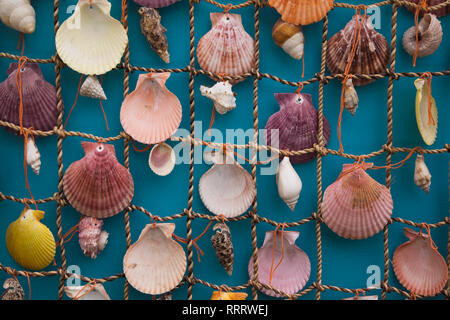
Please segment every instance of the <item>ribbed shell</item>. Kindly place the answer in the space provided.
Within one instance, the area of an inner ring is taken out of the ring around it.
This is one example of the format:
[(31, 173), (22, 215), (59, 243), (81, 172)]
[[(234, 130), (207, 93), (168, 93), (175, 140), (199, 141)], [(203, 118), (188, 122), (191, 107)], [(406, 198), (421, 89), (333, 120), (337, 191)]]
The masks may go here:
[[(450, 12), (450, 4), (448, 4), (442, 8), (431, 11), (430, 13), (434, 14), (438, 17), (444, 16), (449, 14)], [(443, 3), (447, 1), (448, 0), (427, 0), (427, 3), (428, 7), (434, 6)], [(408, 10), (414, 13), (415, 13), (416, 9), (415, 7), (405, 6)], [(412, 3), (419, 4), (421, 0), (405, 0)], [(424, 12), (422, 9), (419, 14), (422, 16)]]
[(269, 0), (269, 5), (277, 10), (281, 14), (281, 18), (285, 21), (297, 25), (307, 25), (319, 21), (332, 9), (334, 0)]
[(35, 31), (36, 21), (36, 15), (34, 9), (31, 5), (29, 0), (0, 0), (0, 18), (3, 23), (8, 26), (20, 32), (27, 34), (33, 33)]
[[(27, 128), (32, 127), (37, 130), (47, 131), (52, 130), (57, 124), (57, 109), (56, 88), (45, 80), (40, 69), (38, 64), (30, 63), (26, 63), (22, 71), (22, 76), (23, 120), (23, 126)], [(17, 72), (19, 72), (17, 63), (11, 63), (7, 72), (8, 78), (0, 84), (0, 119), (4, 121), (20, 125), (19, 118), (19, 102), (20, 98), (16, 80)]]
[(107, 98), (101, 85), (96, 76), (88, 76), (84, 82), (83, 83), (80, 89), (80, 95), (83, 96), (89, 97), (94, 99), (107, 100)]
[(168, 6), (178, 1), (182, 1), (180, 0), (132, 0), (136, 3), (142, 6), (150, 8), (159, 8)]
[[(311, 95), (302, 93), (299, 95), (295, 93), (276, 93), (275, 98), (280, 106), (280, 110), (271, 116), (266, 125), (265, 137), (267, 145), (280, 149), (286, 149), (292, 151), (298, 151), (303, 149), (312, 148), (314, 144), (318, 142), (317, 138), (318, 130), (318, 114), (312, 103)], [(312, 160), (316, 155), (315, 151), (302, 155), (290, 156), (291, 163), (302, 163)], [(324, 146), (326, 146), (330, 137), (330, 129), (328, 121), (324, 116), (323, 121)]]
[(254, 40), (243, 28), (241, 19), (241, 15), (226, 13), (210, 13), (212, 25), (212, 29), (199, 40), (197, 51), (198, 63), (203, 70), (217, 74), (221, 73), (230, 76), (238, 76), (250, 72), (254, 65)]
[(248, 294), (247, 293), (239, 292), (234, 292), (218, 291), (214, 291), (210, 300), (245, 300), (248, 296)]
[[(375, 31), (369, 16), (362, 18), (362, 26), (356, 52), (350, 68), (350, 74), (376, 74), (385, 72), (389, 61), (389, 44), (383, 35)], [(327, 48), (326, 59), (327, 66), (332, 74), (339, 74), (344, 73), (350, 56), (355, 35), (356, 19), (356, 14), (347, 24), (344, 29), (332, 36), (329, 40)], [(355, 79), (353, 81), (355, 85), (364, 85), (372, 82), (375, 80)]]
[[(420, 21), (418, 25), (418, 47), (417, 56), (422, 57), (430, 55), (436, 51), (439, 47), (442, 41), (443, 35), (441, 24), (434, 14), (426, 14)], [(406, 30), (403, 36), (402, 43), (405, 50), (409, 55), (414, 56), (416, 48), (416, 30), (415, 25)]]
[(65, 196), (71, 205), (78, 211), (84, 215), (101, 219), (110, 217), (120, 212), (127, 207), (133, 198), (134, 190), (134, 185), (132, 177), (129, 171), (117, 161), (115, 153), (114, 146), (106, 144), (87, 142), (81, 143), (85, 153), (85, 157), (71, 164), (64, 175), (63, 184)]
[(150, 224), (143, 229), (139, 238), (127, 251), (124, 257), (123, 264), (124, 271), (127, 281), (137, 290), (143, 293), (155, 295), (162, 294), (171, 290), (177, 286), (183, 278), (186, 268), (187, 263), (185, 253), (183, 249), (176, 241), (171, 238), (176, 225), (172, 223), (162, 223), (155, 226)]
[(352, 239), (363, 239), (371, 237), (383, 229), (388, 222), (392, 214), (393, 206), (393, 201), (389, 190), (385, 186), (380, 184), (372, 178), (361, 168), (356, 169), (352, 171), (348, 171), (352, 166), (352, 164), (344, 164), (342, 173), (346, 173), (339, 178), (325, 190), (322, 205), (322, 214), (324, 222), (329, 228), (341, 237)]

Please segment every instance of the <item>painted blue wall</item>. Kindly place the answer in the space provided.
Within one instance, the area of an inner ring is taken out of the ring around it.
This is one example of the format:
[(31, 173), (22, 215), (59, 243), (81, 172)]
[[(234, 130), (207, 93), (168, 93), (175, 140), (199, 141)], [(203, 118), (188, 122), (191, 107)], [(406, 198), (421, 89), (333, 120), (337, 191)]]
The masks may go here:
[[(393, 216), (428, 223), (441, 222), (448, 213), (448, 154), (426, 156), (426, 162), (433, 176), (431, 190), (428, 196), (413, 183), (414, 160), (410, 160), (400, 169), (392, 171)], [(366, 287), (368, 265), (378, 265), (383, 270), (383, 239), (381, 233), (367, 240), (353, 241), (340, 238), (322, 224), (323, 284), (354, 288)], [(357, 89), (360, 99), (360, 105), (355, 117), (344, 111), (342, 132), (345, 152), (363, 154), (378, 150), (386, 143), (387, 78)], [(147, 166), (148, 153), (131, 152), (130, 159), (135, 185), (135, 196), (133, 202), (160, 216), (174, 215), (187, 206), (189, 165), (181, 164), (167, 177), (157, 177)], [(262, 176), (258, 169), (258, 209), (260, 215), (281, 222), (297, 221), (311, 215), (317, 204), (316, 160), (295, 167), (303, 182), (303, 190), (295, 212), (291, 212), (278, 196), (274, 176)], [(107, 132), (98, 102), (81, 96), (68, 124), (68, 130), (82, 131), (101, 136), (115, 136), (122, 130), (119, 119), (123, 87), (123, 71), (110, 71), (104, 78), (104, 88), (108, 98), (104, 105), (110, 128)], [(218, 284), (239, 285), (248, 281), (247, 266), (251, 253), (250, 220), (230, 223), (235, 249), (235, 262), (233, 276), (229, 277), (220, 266), (210, 245), (210, 232), (198, 242), (205, 253), (199, 264), (195, 253), (195, 277)], [(83, 275), (100, 278), (122, 272), (122, 259), (126, 249), (123, 214), (105, 220), (104, 228), (110, 233), (108, 246), (95, 261), (82, 255), (76, 238), (65, 246), (68, 265), (79, 265)], [(415, 90), (412, 78), (402, 78), (394, 84), (393, 145), (405, 147), (425, 146), (417, 129), (414, 110)], [(268, 7), (261, 10), (260, 20), (261, 38), (261, 72), (270, 73), (291, 81), (298, 81), (301, 75), (301, 62), (292, 59), (272, 42), (271, 29), (279, 16), (274, 9)], [(23, 139), (0, 129), (0, 142), (3, 152), (0, 162), (0, 189), (4, 194), (28, 198), (24, 184), (23, 162)], [(170, 68), (184, 68), (189, 62), (189, 27), (188, 0), (160, 10), (162, 22), (166, 27), (171, 57)], [(396, 71), (435, 71), (449, 69), (450, 40), (446, 36), (437, 52), (429, 57), (418, 59), (417, 66), (412, 68), (412, 59), (401, 47), (402, 33), (414, 23), (413, 14), (400, 7), (398, 14), (398, 43)], [(49, 58), (54, 54), (53, 1), (34, 2), (38, 20), (35, 34), (26, 36), (25, 55), (35, 58)], [(35, 198), (51, 197), (58, 189), (56, 136), (37, 140), (42, 157), (41, 175), (37, 177), (29, 171), (30, 184)], [(238, 108), (224, 116), (216, 116), (214, 127), (221, 130), (241, 128), (245, 130), (253, 128), (252, 103), (252, 80), (247, 80), (235, 86)], [(167, 66), (150, 48), (139, 28), (138, 6), (130, 0), (129, 16), (131, 64), (162, 69)], [(436, 77), (433, 81), (433, 93), (439, 108), (439, 133), (433, 148), (440, 148), (450, 141), (448, 97), (449, 77)], [(269, 117), (279, 109), (272, 93), (293, 92), (293, 88), (264, 78), (259, 84), (259, 126), (263, 129)], [(320, 61), (322, 22), (305, 27), (305, 80), (320, 70)], [(333, 79), (324, 89), (324, 112), (330, 123), (332, 136), (328, 147), (335, 149), (339, 147), (336, 132), (341, 84)], [(312, 271), (308, 285), (316, 280), (317, 264), (315, 226), (313, 222), (292, 229), (302, 233), (296, 243), (310, 256)], [(183, 118), (180, 128), (189, 129), (188, 74), (172, 74), (167, 83), (168, 88), (178, 96), (183, 106)], [(196, 120), (202, 122), (204, 132), (210, 123), (211, 102), (200, 95), (198, 88), (201, 84), (211, 86), (214, 82), (203, 75), (195, 78)], [(31, 279), (33, 299), (56, 299), (59, 277)], [(203, 1), (195, 9), (195, 43), (210, 29), (209, 12), (222, 11)], [(66, 67), (62, 73), (62, 92), (66, 110), (73, 104), (80, 75)], [(323, 188), (334, 182), (346, 160), (329, 154), (323, 161)], [(18, 217), (23, 206), (10, 201), (1, 201), (0, 206), (0, 235), (5, 234), (8, 225)], [(64, 169), (83, 156), (79, 137), (68, 137), (63, 144)], [(351, 9), (336, 8), (329, 15), (329, 38), (343, 27), (354, 13)], [(19, 54), (16, 46), (19, 34), (1, 24), (0, 51)], [(406, 241), (401, 223), (394, 223), (389, 229), (389, 247), (391, 256), (396, 247)], [(210, 166), (204, 164), (195, 166), (194, 211), (208, 213), (200, 200), (197, 187), (199, 179)], [(149, 221), (148, 216), (134, 211), (131, 215), (132, 242), (136, 241), (141, 230)], [(47, 212), (43, 221), (56, 236), (56, 203), (48, 203), (39, 207)], [(381, 32), (390, 43), (390, 26), (391, 6), (383, 6), (380, 12)], [(62, 224), (64, 232), (77, 223), (80, 214), (68, 206), (63, 208)], [(432, 230), (432, 235), (442, 255), (446, 257), (447, 227)], [(242, 15), (244, 27), (250, 34), (254, 34), (254, 14), (252, 6), (234, 12)], [(124, 279), (104, 284), (112, 299), (122, 299)], [(3, 239), (0, 243), (0, 263), (22, 270), (10, 257)], [(197, 284), (193, 289), (194, 299), (209, 299), (213, 290)], [(54, 65), (41, 65), (45, 78), (52, 84), (55, 80)], [(274, 228), (261, 222), (257, 227), (258, 246), (262, 245), (265, 232)], [(186, 218), (176, 220), (176, 235), (186, 236)], [(312, 94), (314, 105), (318, 100), (318, 83), (304, 87), (304, 92)], [(341, 299), (350, 295), (332, 291), (322, 293), (322, 299)], [(67, 7), (77, 2), (61, 1), (60, 22), (68, 18)], [(193, 235), (199, 235), (208, 222), (204, 220), (194, 220)], [(0, 59), (0, 81), (5, 80), (9, 59)], [(114, 0), (111, 15), (120, 20), (120, 1)], [(148, 299), (152, 298), (130, 288), (130, 299)], [(119, 160), (123, 162), (123, 141), (114, 143)], [(187, 291), (185, 286), (174, 293), (174, 299), (186, 299)], [(384, 183), (385, 171), (380, 170), (369, 173), (380, 182)], [(132, 73), (129, 86), (134, 90), (139, 73)], [(391, 269), (389, 284), (401, 287)], [(385, 165), (385, 154), (372, 159), (378, 165)], [(449, 17), (441, 19), (443, 30), (449, 30)], [(392, 161), (400, 161), (406, 154), (395, 154)], [(388, 299), (403, 299), (398, 294), (388, 294)], [(314, 299), (313, 291), (300, 299)], [(370, 4), (372, 0), (347, 2)], [(0, 272), (0, 284), (7, 275)], [(60, 256), (57, 250), (56, 261), (60, 265)], [(27, 292), (26, 282), (23, 278), (22, 283)], [(260, 293), (260, 299), (270, 298)], [(55, 270), (51, 264), (46, 270)]]

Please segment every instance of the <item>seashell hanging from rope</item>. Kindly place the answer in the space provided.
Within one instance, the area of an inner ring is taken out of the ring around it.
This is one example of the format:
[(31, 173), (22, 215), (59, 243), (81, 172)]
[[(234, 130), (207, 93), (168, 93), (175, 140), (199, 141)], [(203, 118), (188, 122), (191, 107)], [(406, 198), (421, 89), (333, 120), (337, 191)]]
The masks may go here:
[(429, 92), (431, 92), (431, 88), (429, 88), (429, 81), (419, 78), (414, 81), (414, 84), (417, 90), (415, 104), (416, 119), (419, 131), (424, 141), (427, 145), (431, 145), (434, 143), (437, 136), (438, 114), (436, 103), (434, 98), (430, 95), (430, 100), (431, 104), (429, 106)]
[(138, 12), (141, 16), (140, 24), (141, 28), (141, 31), (146, 38), (149, 43), (151, 47), (161, 58), (164, 62), (169, 63), (170, 61), (170, 56), (168, 50), (168, 44), (167, 39), (165, 33), (168, 30), (161, 25), (161, 17), (157, 10), (152, 8), (145, 7), (141, 7)]
[[(270, 285), (274, 288), (287, 294), (295, 294), (305, 286), (309, 279), (311, 268), (310, 261), (306, 253), (294, 243), (299, 236), (299, 232), (293, 231), (279, 231), (274, 242), (274, 231), (268, 231), (265, 235), (263, 246), (258, 251), (258, 268), (259, 274), (258, 281), (266, 285)], [(249, 261), (248, 270), (250, 279), (253, 279), (254, 271), (254, 262), (252, 256)], [(261, 291), (269, 296), (280, 297), (280, 295), (272, 290), (264, 288)], [(271, 282), (270, 284), (271, 268), (273, 273)], [(279, 263), (278, 268), (274, 271), (274, 267)]]
[[(327, 46), (326, 61), (328, 69), (334, 74), (344, 74), (352, 50), (355, 34), (355, 29), (358, 20), (358, 26), (362, 22), (359, 41), (357, 43), (356, 52), (349, 71), (350, 74), (373, 74), (384, 73), (388, 65), (390, 49), (387, 41), (382, 34), (376, 32), (371, 22), (370, 16), (364, 16), (355, 15), (347, 24), (344, 28), (330, 38)], [(376, 81), (373, 79), (355, 79), (353, 81), (353, 85), (364, 85)]]
[(428, 194), (431, 184), (431, 175), (426, 165), (424, 160), (424, 156), (422, 154), (418, 154), (416, 158), (415, 163), (414, 181), (417, 186), (418, 186)]
[(215, 152), (212, 158), (214, 165), (200, 178), (199, 189), (201, 200), (208, 210), (217, 215), (222, 215), (228, 218), (236, 217), (246, 212), (253, 202), (256, 195), (256, 186), (250, 174), (239, 164), (234, 159), (233, 154), (230, 150), (225, 156), (220, 152)]
[[(417, 57), (424, 57), (433, 54), (437, 50), (440, 45), (442, 41), (443, 34), (441, 24), (434, 14), (425, 14), (418, 24), (418, 42)], [(403, 36), (402, 43), (405, 50), (409, 55), (414, 56), (416, 49), (416, 28), (417, 27), (413, 26), (406, 30)]]
[(55, 240), (51, 231), (39, 221), (44, 218), (44, 212), (42, 211), (25, 208), (20, 215), (18, 219), (10, 224), (6, 232), (6, 245), (9, 253), (14, 260), (21, 266), (27, 269), (34, 270), (40, 270), (46, 268), (54, 259), (56, 248)]
[(362, 296), (358, 295), (357, 296), (341, 299), (344, 300), (379, 300), (377, 295), (372, 295), (364, 296), (366, 295)]
[(247, 293), (239, 292), (216, 291), (213, 291), (213, 293), (210, 300), (247, 300), (245, 299), (249, 296), (248, 295)]
[(103, 89), (101, 85), (96, 76), (88, 76), (84, 82), (83, 83), (80, 89), (80, 95), (82, 96), (89, 97), (94, 99), (107, 100), (107, 98)]
[(29, 0), (0, 0), (0, 19), (5, 25), (18, 31), (25, 34), (30, 34), (34, 32), (36, 23), (35, 10), (31, 5)]
[(304, 49), (304, 37), (301, 26), (299, 26), (289, 23), (285, 22), (281, 19), (278, 19), (274, 26), (272, 30), (272, 35), (274, 42), (293, 58), (299, 60), (303, 57)]
[(165, 85), (166, 80), (170, 77), (170, 73), (167, 72), (163, 73), (140, 74), (135, 90), (125, 98), (122, 104), (120, 115), (120, 120), (125, 132), (129, 134), (134, 140), (146, 144), (154, 144), (162, 142), (171, 137), (177, 130), (181, 122), (182, 114), (182, 109), (181, 104), (176, 95), (169, 91)]
[(102, 231), (103, 221), (92, 217), (83, 217), (80, 222), (78, 227), (79, 239), (79, 245), (82, 250), (83, 254), (91, 258), (95, 259), (100, 252), (105, 248), (108, 241), (109, 234), (105, 231)]
[[(271, 116), (268, 121), (265, 128), (265, 139), (268, 145), (278, 149), (293, 151), (298, 151), (303, 149), (312, 148), (314, 144), (318, 143), (317, 134), (318, 136), (318, 114), (312, 103), (311, 95), (302, 93), (275, 93), (275, 97), (281, 109)], [(295, 164), (310, 161), (317, 155), (314, 151), (306, 154), (291, 156), (290, 161)], [(330, 137), (330, 127), (327, 119), (323, 117), (324, 146), (326, 146)]]
[(152, 171), (156, 174), (160, 176), (165, 176), (171, 173), (174, 168), (176, 160), (175, 153), (171, 146), (164, 142), (154, 146), (151, 151), (149, 157), (149, 165)]
[[(441, 8), (433, 10), (430, 12), (438, 17), (445, 16), (449, 14), (450, 12), (450, 4), (445, 5)], [(427, 0), (427, 6), (429, 7), (433, 6), (438, 5), (447, 1), (448, 0)], [(406, 8), (410, 11), (414, 13), (415, 13), (416, 9), (416, 7), (405, 5)], [(423, 0), (405, 0), (412, 3), (419, 4)], [(424, 11), (422, 10), (421, 11), (420, 9), (419, 14), (421, 17), (424, 13)]]
[[(22, 69), (18, 70), (18, 63), (11, 63), (9, 69), (7, 70), (8, 78), (0, 83), (0, 113), (0, 120), (12, 123), (16, 125), (20, 125), (20, 96), (16, 81), (21, 80), (23, 112), (22, 122), (24, 127), (28, 128), (32, 127), (36, 130), (48, 131), (52, 130), (57, 124), (57, 119), (58, 113), (57, 109), (56, 88), (45, 80), (38, 64), (30, 63), (26, 63)], [(21, 73), (20, 78), (17, 72)]]
[(90, 283), (84, 286), (65, 286), (64, 291), (68, 297), (74, 300), (111, 300), (103, 285), (100, 283)]
[(82, 74), (91, 75), (101, 75), (111, 70), (119, 64), (128, 42), (128, 36), (122, 24), (110, 15), (111, 3), (106, 0), (95, 0), (89, 1), (83, 0), (79, 0), (74, 12), (60, 27), (57, 32), (55, 37), (57, 53), (64, 63), (74, 70)]
[(209, 88), (205, 86), (200, 86), (200, 91), (202, 95), (210, 99), (214, 102), (214, 106), (216, 111), (221, 114), (224, 114), (233, 109), (236, 108), (236, 100), (235, 95), (232, 91), (232, 86), (227, 80), (222, 82), (217, 82), (213, 87)]
[(448, 278), (448, 270), (447, 265), (444, 259), (437, 249), (431, 239), (429, 235), (421, 232), (416, 232), (409, 228), (404, 228), (404, 232), (409, 241), (402, 244), (395, 250), (392, 261), (395, 275), (401, 284), (407, 289), (415, 294), (426, 296), (433, 296), (439, 293), (446, 285)]
[[(212, 25), (211, 30), (200, 39), (197, 48), (197, 54), (198, 62), (201, 68), (206, 71), (217, 74), (223, 74), (227, 76), (240, 76), (251, 71), (254, 66), (255, 61), (254, 52), (254, 39), (244, 30), (241, 19), (241, 14), (219, 13), (210, 13)], [(235, 80), (230, 82), (233, 84), (240, 81)]]
[(170, 223), (147, 224), (142, 231), (139, 238), (127, 251), (123, 260), (123, 267), (126, 279), (135, 289), (143, 293), (155, 295), (165, 293), (175, 288), (182, 281), (186, 268), (187, 262), (185, 253), (183, 249), (172, 237), (176, 224)]
[(353, 115), (355, 115), (356, 110), (358, 107), (359, 99), (356, 91), (353, 85), (352, 79), (350, 78), (349, 77), (344, 85), (344, 107)]
[(2, 295), (1, 299), (6, 301), (19, 300), (25, 300), (25, 293), (22, 287), (18, 281), (14, 278), (7, 278), (3, 284), (3, 289), (7, 290)]
[(64, 175), (63, 182), (64, 193), (69, 203), (78, 211), (84, 215), (100, 219), (111, 217), (125, 209), (130, 203), (134, 194), (134, 185), (132, 177), (129, 171), (117, 161), (114, 146), (108, 144), (89, 142), (81, 142), (85, 155), (83, 158), (71, 164)]
[(365, 169), (373, 164), (366, 164), (365, 168), (357, 167), (355, 169), (353, 164), (344, 164), (341, 174), (336, 181), (325, 190), (322, 203), (322, 216), (325, 223), (331, 230), (340, 236), (349, 239), (363, 239), (368, 238), (378, 233), (389, 221), (392, 214), (393, 206), (393, 202), (391, 194), (389, 190), (386, 186), (380, 184), (366, 173)]
[(36, 175), (39, 175), (41, 164), (41, 156), (39, 152), (35, 143), (34, 139), (29, 139), (28, 138), (26, 147), (27, 159), (27, 163), (32, 169)]
[(289, 157), (284, 157), (280, 163), (276, 175), (276, 181), (279, 195), (293, 212), (298, 201), (302, 187), (302, 182), (300, 178), (290, 162)]
[(269, 0), (269, 5), (277, 10), (283, 20), (289, 23), (297, 25), (306, 25), (317, 22), (324, 18), (326, 15), (333, 7), (334, 0)]
[(218, 223), (213, 227), (213, 231), (217, 231), (211, 238), (212, 246), (220, 263), (224, 268), (231, 277), (233, 271), (234, 257), (234, 251), (232, 242), (230, 229), (228, 227), (225, 223)]
[(182, 0), (132, 0), (136, 3), (144, 7), (151, 8), (160, 8), (168, 6)]

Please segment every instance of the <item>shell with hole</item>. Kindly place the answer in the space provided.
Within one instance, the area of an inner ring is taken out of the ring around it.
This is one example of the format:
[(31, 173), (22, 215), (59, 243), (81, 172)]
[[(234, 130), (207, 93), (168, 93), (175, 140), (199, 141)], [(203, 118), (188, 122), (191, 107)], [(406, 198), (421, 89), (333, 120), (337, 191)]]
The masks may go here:
[(299, 60), (303, 57), (304, 49), (304, 37), (301, 26), (296, 25), (286, 22), (279, 18), (272, 30), (272, 37), (276, 45), (280, 47), (288, 54), (293, 58)]
[(225, 222), (219, 222), (213, 227), (213, 231), (217, 231), (211, 238), (212, 246), (220, 263), (231, 277), (233, 271), (234, 257), (234, 250), (231, 236), (231, 232)]
[(143, 293), (153, 295), (165, 293), (175, 288), (182, 280), (187, 266), (187, 262), (185, 253), (183, 249), (172, 237), (176, 225), (172, 223), (159, 223), (157, 224), (149, 224), (145, 226), (140, 235), (138, 240), (127, 250), (123, 260), (123, 267), (126, 279), (135, 289)]
[(182, 114), (182, 109), (181, 104), (176, 95), (171, 92), (166, 88), (165, 84), (171, 73), (166, 72), (164, 73), (140, 74), (135, 90), (126, 97), (123, 102), (120, 113), (120, 120), (125, 132), (129, 134), (134, 140), (146, 144), (154, 144), (162, 142), (166, 140), (172, 136), (178, 128), (181, 122)]
[(27, 159), (27, 163), (32, 169), (36, 175), (39, 175), (41, 164), (41, 156), (37, 147), (35, 143), (34, 139), (29, 139), (28, 138), (26, 147)]
[(171, 146), (164, 142), (158, 144), (153, 147), (150, 153), (149, 158), (149, 165), (152, 171), (156, 174), (160, 176), (165, 176), (171, 173), (174, 168), (176, 161), (175, 153)]
[(116, 215), (127, 207), (130, 203), (134, 194), (134, 186), (133, 179), (129, 171), (117, 161), (115, 150), (113, 145), (82, 141), (81, 145), (86, 155), (81, 159), (72, 163), (66, 171), (63, 178), (63, 185), (64, 193), (69, 203), (78, 211), (87, 216), (99, 219), (107, 218)]
[(166, 34), (164, 33), (168, 30), (161, 25), (161, 17), (157, 10), (152, 8), (145, 7), (141, 7), (138, 12), (141, 16), (140, 24), (141, 28), (141, 31), (146, 38), (149, 43), (151, 47), (161, 58), (164, 62), (169, 63), (170, 61), (170, 56), (168, 50), (168, 44)]
[(52, 233), (40, 220), (44, 218), (44, 212), (42, 211), (25, 208), (20, 215), (18, 219), (10, 224), (6, 232), (6, 245), (9, 253), (14, 260), (21, 266), (27, 269), (34, 270), (41, 270), (47, 267), (54, 259), (56, 249), (56, 245), (54, 237)]
[(426, 165), (424, 160), (424, 156), (422, 154), (418, 154), (415, 161), (414, 181), (417, 186), (418, 186), (428, 194), (431, 184), (431, 175)]
[[(430, 55), (434, 53), (439, 47), (442, 41), (443, 35), (441, 24), (434, 14), (425, 14), (418, 24), (418, 37), (417, 56), (422, 57)], [(414, 56), (416, 49), (416, 28), (417, 27), (413, 26), (406, 30), (403, 36), (402, 43), (405, 50), (409, 55)]]
[(64, 289), (65, 294), (70, 298), (74, 300), (111, 300), (103, 285), (100, 283), (96, 283), (94, 284), (90, 283), (84, 286), (65, 286)]
[(306, 25), (317, 22), (324, 18), (326, 15), (333, 7), (334, 0), (269, 0), (269, 5), (277, 10), (283, 20), (290, 23), (297, 25)]
[[(434, 14), (438, 17), (445, 16), (449, 14), (450, 12), (450, 3), (446, 3), (448, 4), (436, 9), (431, 11), (430, 13)], [(443, 3), (447, 2), (447, 0), (427, 0), (427, 6), (430, 7), (442, 4)], [(415, 13), (416, 9), (416, 7), (405, 5), (406, 8), (410, 11), (414, 13)], [(405, 1), (410, 2), (419, 5), (422, 0), (407, 0)], [(422, 16), (424, 12), (423, 10), (419, 10), (419, 15)]]
[(83, 217), (80, 222), (78, 226), (79, 242), (80, 247), (82, 250), (83, 254), (91, 258), (95, 259), (100, 252), (105, 248), (108, 241), (109, 234), (105, 231), (102, 231), (103, 221), (92, 217)]
[(0, 19), (5, 25), (18, 31), (25, 34), (30, 34), (35, 31), (36, 21), (36, 17), (34, 9), (31, 5), (29, 0), (0, 0)]
[(87, 77), (85, 81), (83, 83), (80, 89), (80, 95), (83, 96), (95, 99), (106, 100), (107, 100), (107, 98), (103, 89), (102, 86), (98, 80), (96, 76), (90, 76)]
[(74, 70), (82, 74), (91, 75), (101, 75), (115, 68), (120, 62), (128, 42), (128, 36), (121, 22), (110, 16), (111, 4), (108, 0), (79, 0), (74, 13), (61, 25), (56, 34), (55, 40), (57, 53), (64, 63)]
[(292, 211), (294, 211), (299, 198), (302, 187), (302, 181), (290, 162), (289, 157), (284, 157), (280, 163), (276, 175), (276, 181), (280, 198), (285, 202)]
[(248, 295), (247, 293), (239, 292), (216, 291), (213, 291), (213, 293), (210, 300), (247, 300), (245, 299), (249, 296)]
[(435, 100), (432, 96), (428, 96), (431, 91), (429, 81), (419, 78), (414, 81), (414, 84), (417, 90), (416, 94), (415, 105), (415, 109), (417, 125), (420, 133), (424, 141), (427, 145), (431, 145), (434, 143), (437, 136), (438, 120), (438, 112)]
[(136, 3), (144, 7), (151, 8), (160, 8), (168, 6), (173, 4), (177, 2), (182, 0), (132, 0)]
[(236, 108), (236, 101), (235, 94), (233, 93), (231, 84), (227, 81), (223, 81), (221, 82), (217, 82), (213, 87), (209, 88), (205, 86), (200, 86), (200, 91), (202, 95), (210, 99), (214, 102), (214, 107), (217, 112), (221, 114), (224, 114)]

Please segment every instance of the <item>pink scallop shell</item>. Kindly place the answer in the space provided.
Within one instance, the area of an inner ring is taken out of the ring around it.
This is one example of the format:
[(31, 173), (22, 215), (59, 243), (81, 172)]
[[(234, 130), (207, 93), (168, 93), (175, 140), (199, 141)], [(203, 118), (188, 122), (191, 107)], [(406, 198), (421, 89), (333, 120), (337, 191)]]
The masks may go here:
[(182, 1), (180, 0), (132, 0), (136, 3), (142, 6), (150, 8), (160, 8), (168, 6), (173, 4), (178, 1)]
[[(294, 244), (299, 235), (299, 232), (293, 231), (283, 231), (283, 238), (284, 256), (281, 263), (273, 274), (271, 286), (287, 294), (295, 294), (302, 289), (309, 280), (311, 268), (310, 261), (306, 253)], [(266, 233), (263, 245), (258, 251), (258, 266), (259, 282), (269, 285), (270, 271), (272, 264), (272, 257), (274, 262), (274, 268), (279, 262), (282, 256), (281, 243), (281, 232), (277, 234), (275, 246), (275, 251), (273, 251), (274, 246), (273, 241), (274, 235), (274, 231), (268, 231)], [(254, 262), (252, 256), (249, 262), (248, 271), (251, 280), (254, 274)], [(280, 295), (271, 290), (263, 288), (261, 292), (274, 297), (280, 297)]]
[(136, 88), (133, 92), (126, 97), (122, 104), (120, 116), (121, 123), (125, 131), (135, 140), (145, 144), (154, 144), (162, 142), (168, 139), (178, 128), (181, 122), (182, 114), (182, 109), (181, 104), (176, 95), (169, 91), (165, 85), (166, 80), (170, 77), (170, 73), (161, 73), (143, 74), (139, 76)]
[(352, 239), (364, 239), (372, 236), (381, 231), (388, 222), (392, 214), (393, 206), (393, 201), (389, 189), (379, 183), (372, 178), (361, 168), (355, 170), (348, 173), (348, 171), (354, 164), (344, 164), (343, 171), (347, 171), (347, 173), (339, 178), (325, 190), (322, 205), (322, 213), (323, 219), (326, 225), (337, 234), (342, 237)]
[[(23, 122), (23, 126), (27, 128), (32, 127), (37, 130), (48, 131), (53, 129), (57, 124), (57, 118), (58, 114), (57, 107), (56, 88), (45, 80), (40, 69), (38, 64), (32, 63), (26, 63), (22, 71), (22, 76)], [(11, 63), (9, 69), (7, 70), (8, 78), (0, 84), (0, 119), (4, 121), (20, 125), (19, 118), (19, 93), (16, 81), (16, 77), (18, 70), (18, 63)]]
[(419, 233), (409, 228), (404, 228), (404, 233), (409, 240), (398, 247), (394, 253), (392, 262), (395, 274), (399, 281), (404, 287), (418, 295), (429, 296), (433, 296), (439, 293), (444, 287), (448, 279), (448, 268), (446, 262), (439, 252), (432, 248), (428, 234)]
[(81, 142), (85, 155), (82, 159), (71, 164), (64, 175), (63, 182), (64, 192), (67, 199), (73, 207), (84, 215), (101, 219), (110, 217), (120, 212), (128, 206), (133, 198), (134, 190), (134, 185), (132, 177), (129, 171), (117, 161), (113, 145), (89, 142)]
[[(286, 149), (292, 151), (298, 151), (303, 149), (312, 148), (315, 143), (318, 143), (317, 134), (318, 136), (318, 114), (312, 103), (311, 95), (303, 93), (299, 95), (296, 93), (276, 93), (275, 97), (281, 109), (271, 116), (266, 124), (265, 139), (268, 145), (278, 149)], [(291, 163), (303, 163), (312, 160), (316, 155), (315, 151), (304, 155), (294, 156), (290, 156)], [(326, 146), (330, 137), (330, 127), (327, 119), (323, 117), (324, 146)]]

